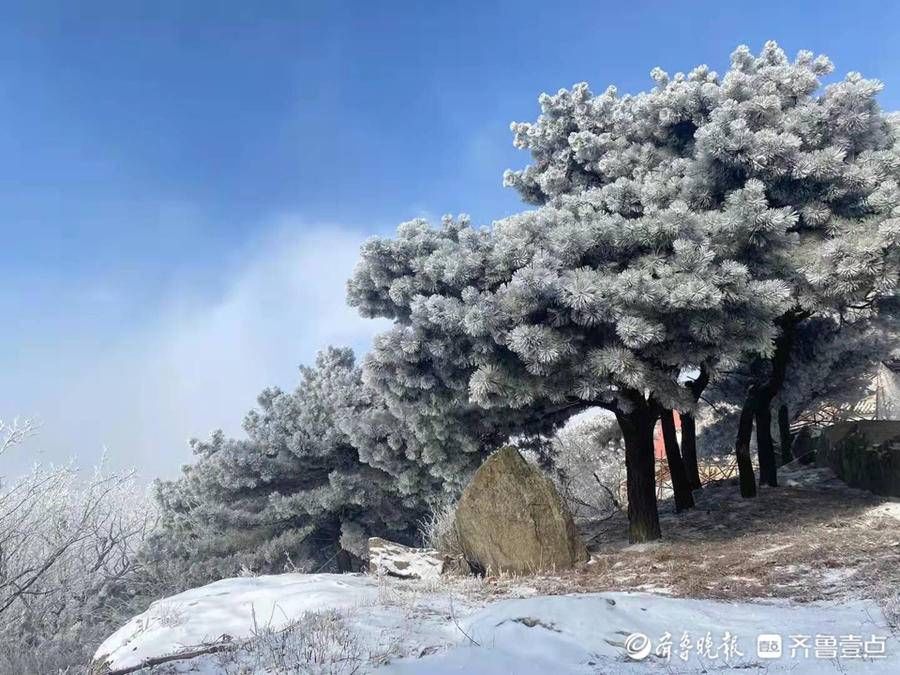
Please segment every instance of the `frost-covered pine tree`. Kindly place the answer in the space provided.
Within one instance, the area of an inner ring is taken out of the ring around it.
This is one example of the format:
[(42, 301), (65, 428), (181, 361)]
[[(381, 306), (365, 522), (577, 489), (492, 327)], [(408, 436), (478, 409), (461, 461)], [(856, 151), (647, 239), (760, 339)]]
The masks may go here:
[[(599, 405), (615, 413), (625, 440), (631, 539), (639, 541), (660, 536), (654, 485), (653, 428), (662, 408), (691, 405), (677, 377), (686, 369), (704, 367), (713, 370), (730, 356), (767, 349), (774, 336), (773, 318), (783, 311), (787, 290), (778, 282), (753, 280), (745, 266), (718, 258), (710, 248), (707, 221), (676, 199), (648, 203), (639, 209), (630, 188), (618, 185), (560, 197), (551, 204), (496, 222), (490, 230), (472, 228), (466, 219), (447, 219), (437, 230), (420, 221), (402, 224), (395, 238), (368, 241), (349, 287), (349, 300), (367, 315), (394, 318), (395, 332), (408, 337), (414, 347), (424, 341), (430, 358), (417, 361), (410, 374), (421, 379), (424, 392), (449, 369), (459, 391), (465, 385), (470, 400), (499, 417), (531, 424)], [(381, 354), (376, 371), (407, 357), (403, 340)]]
[[(853, 416), (855, 405), (871, 394), (878, 363), (896, 356), (900, 347), (900, 297), (883, 298), (878, 304), (878, 312), (872, 320), (842, 325), (834, 318), (814, 316), (798, 326), (785, 382), (774, 402), (778, 413), (772, 421), (770, 435), (777, 439), (778, 457), (782, 464), (799, 458), (792, 451), (793, 438), (790, 429), (794, 423), (822, 419), (840, 420), (843, 415)], [(753, 379), (752, 364), (747, 361), (710, 387), (703, 398), (714, 403), (701, 405), (702, 426), (698, 443), (702, 455), (720, 455), (736, 432), (747, 388)]]
[(365, 556), (367, 536), (376, 534), (411, 543), (417, 520), (426, 508), (422, 494), (400, 494), (391, 475), (362, 461), (342, 422), (371, 411), (371, 399), (350, 349), (329, 348), (318, 355), (315, 366), (301, 368), (301, 383), (293, 393), (269, 388), (258, 397), (259, 408), (250, 412), (244, 419), (245, 439), (228, 439), (219, 431), (206, 441), (193, 441), (196, 463), (185, 467), (179, 480), (157, 483), (157, 493), (163, 508), (163, 542), (186, 566), (186, 583), (198, 583), (235, 574), (243, 567), (256, 571), (309, 570), (324, 568), (349, 569)]
[[(677, 203), (702, 221), (707, 244), (716, 259), (731, 259), (751, 272), (754, 279), (782, 284), (790, 290), (790, 301), (775, 321), (777, 331), (772, 346), (745, 355), (754, 375), (745, 393), (742, 418), (736, 444), (744, 495), (756, 494), (748, 447), (754, 418), (759, 429), (769, 429), (771, 403), (783, 385), (798, 325), (812, 316), (828, 316), (843, 322), (869, 319), (877, 299), (896, 288), (900, 231), (898, 118), (881, 113), (876, 97), (883, 85), (851, 71), (843, 80), (823, 88), (820, 79), (833, 70), (829, 59), (802, 50), (792, 62), (774, 42), (768, 42), (758, 56), (741, 46), (731, 56), (731, 67), (722, 78), (705, 66), (671, 77), (659, 68), (650, 73), (657, 85), (651, 92), (620, 97), (613, 86), (595, 96), (585, 83), (541, 99), (542, 114), (535, 124), (513, 124), (516, 146), (532, 151), (533, 163), (521, 171), (507, 173), (504, 180), (531, 203), (552, 206), (564, 200), (601, 191), (617, 201), (615, 210), (629, 225), (631, 219)], [(776, 484), (774, 453), (767, 432), (759, 443), (762, 480)]]
[[(491, 241), (488, 233), (471, 228), (467, 218), (445, 219), (442, 228), (432, 228), (422, 219), (402, 224), (395, 239), (372, 239), (362, 249), (362, 260), (349, 284), (348, 301), (366, 317), (385, 316), (395, 319), (395, 326), (377, 337), (363, 364), (363, 377), (372, 398), (371, 406), (346, 424), (363, 460), (397, 477), (399, 489), (405, 494), (431, 494), (437, 499), (458, 494), (485, 456), (512, 436), (525, 437), (552, 430), (574, 412), (570, 404), (549, 408), (524, 406), (514, 410), (485, 409), (469, 398), (473, 352), (482, 348), (462, 328), (458, 307), (450, 298), (460, 295), (464, 289), (485, 279), (486, 254)], [(425, 279), (425, 289), (411, 271), (421, 265), (433, 279), (440, 277), (445, 296), (433, 294), (432, 281)]]

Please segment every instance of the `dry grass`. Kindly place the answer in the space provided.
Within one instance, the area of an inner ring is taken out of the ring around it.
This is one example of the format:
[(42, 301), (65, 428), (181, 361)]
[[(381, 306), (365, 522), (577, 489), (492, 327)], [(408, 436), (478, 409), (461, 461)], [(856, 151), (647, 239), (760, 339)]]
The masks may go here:
[(585, 534), (591, 542), (592, 561), (571, 572), (545, 576), (488, 578), (479, 592), (483, 597), (537, 592), (549, 594), (602, 591), (649, 590), (684, 597), (742, 600), (765, 598), (785, 598), (803, 602), (832, 599), (863, 598), (879, 600), (889, 620), (900, 628), (900, 504), (847, 487), (822, 470), (806, 469), (782, 476), (782, 488), (761, 490), (756, 499), (741, 499), (737, 486), (725, 483), (709, 486), (698, 495), (697, 508), (676, 515), (665, 502), (660, 510), (664, 539), (650, 544), (629, 546), (626, 539), (627, 525), (624, 516), (605, 522)]
[(455, 501), (450, 501), (432, 505), (430, 510), (423, 519), (419, 521), (419, 532), (423, 546), (434, 549), (450, 555), (462, 555), (463, 551), (459, 540), (459, 536), (456, 526), (456, 509), (457, 505)]
[[(216, 670), (226, 675), (249, 675), (253, 673), (307, 673), (319, 675), (353, 675), (361, 670), (365, 662), (364, 654), (357, 635), (349, 627), (350, 616), (335, 610), (303, 613), (284, 627), (274, 628), (270, 619), (266, 624), (259, 624), (254, 612), (252, 635), (234, 648), (218, 652), (214, 658)], [(168, 672), (185, 672), (174, 666)]]

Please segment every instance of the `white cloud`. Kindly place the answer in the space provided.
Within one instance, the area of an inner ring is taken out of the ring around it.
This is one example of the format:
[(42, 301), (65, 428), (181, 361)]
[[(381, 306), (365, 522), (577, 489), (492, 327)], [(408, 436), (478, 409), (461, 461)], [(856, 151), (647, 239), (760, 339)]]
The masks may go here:
[(68, 360), (79, 363), (60, 372), (41, 372), (30, 385), (38, 393), (23, 412), (37, 410), (43, 421), (42, 434), (30, 444), (28, 462), (36, 458), (58, 461), (75, 455), (82, 466), (96, 462), (105, 446), (112, 465), (134, 465), (143, 476), (172, 475), (190, 457), (186, 439), (220, 428), (238, 434), (244, 413), (255, 404), (256, 395), (266, 386), (294, 387), (298, 365), (312, 362), (317, 351), (330, 343), (365, 350), (375, 332), (386, 328), (386, 322), (363, 319), (345, 303), (345, 283), (358, 257), (363, 235), (340, 227), (313, 227), (287, 219), (231, 271), (224, 264), (217, 286), (223, 290), (216, 299), (197, 299), (194, 289), (181, 289), (154, 320), (105, 354), (91, 350)]

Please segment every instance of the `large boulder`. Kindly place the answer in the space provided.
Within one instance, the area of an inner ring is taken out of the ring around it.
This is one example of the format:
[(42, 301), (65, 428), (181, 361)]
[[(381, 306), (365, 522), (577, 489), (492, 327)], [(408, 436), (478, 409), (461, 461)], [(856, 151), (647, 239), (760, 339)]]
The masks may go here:
[(457, 509), (455, 526), (462, 551), (472, 565), (489, 573), (506, 572), (521, 574), (566, 569), (589, 558), (587, 550), (577, 534), (572, 517), (551, 481), (536, 467), (527, 463), (515, 448), (507, 447), (492, 454), (477, 471), (461, 497)]

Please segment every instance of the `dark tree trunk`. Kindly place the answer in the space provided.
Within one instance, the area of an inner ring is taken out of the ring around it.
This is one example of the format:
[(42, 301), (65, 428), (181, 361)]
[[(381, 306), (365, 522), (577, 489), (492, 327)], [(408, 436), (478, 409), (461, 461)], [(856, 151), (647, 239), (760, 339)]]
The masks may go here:
[[(680, 413), (682, 428), (682, 454), (690, 485), (693, 490), (701, 488), (697, 454), (696, 433), (696, 421), (693, 410)], [(695, 380), (688, 383), (687, 385), (692, 394), (696, 406), (710, 379), (709, 373), (705, 366), (700, 368), (700, 372)]]
[[(742, 497), (756, 496), (756, 489), (749, 449), (754, 419), (761, 413), (766, 419), (771, 420), (770, 404), (781, 390), (785, 381), (789, 359), (797, 327), (811, 313), (801, 310), (791, 310), (775, 321), (781, 332), (775, 340), (775, 350), (771, 360), (771, 367), (768, 378), (760, 378), (756, 373), (750, 385), (741, 414), (735, 445)], [(777, 485), (777, 465), (774, 460), (774, 452), (771, 448), (771, 428), (761, 434), (757, 428), (758, 448), (762, 448), (760, 458), (761, 480), (772, 486)], [(763, 444), (759, 443), (759, 436), (763, 435)], [(756, 362), (755, 367), (763, 362)], [(766, 443), (768, 437), (768, 448)]]
[(681, 445), (682, 455), (690, 486), (692, 490), (700, 489), (701, 485), (696, 448), (696, 421), (692, 412), (688, 412), (680, 412), (682, 431), (682, 443)]
[(655, 540), (661, 537), (656, 498), (655, 465), (653, 446), (653, 433), (656, 417), (647, 404), (637, 405), (627, 413), (617, 410), (616, 415), (625, 443), (629, 528), (629, 539), (633, 543)]
[(751, 386), (743, 406), (740, 417), (735, 447), (738, 469), (741, 495), (746, 498), (755, 497), (757, 493), (756, 482), (750, 452), (750, 446), (756, 402), (756, 386)]
[(771, 430), (771, 414), (769, 402), (762, 401), (757, 405), (755, 417), (757, 446), (759, 459), (760, 479), (760, 485), (765, 484), (771, 487), (777, 487), (777, 467)]
[(694, 502), (686, 468), (682, 459), (678, 444), (673, 411), (668, 409), (662, 409), (660, 415), (664, 443), (667, 461), (672, 482), (676, 512), (680, 512), (694, 507)]
[(779, 408), (778, 413), (778, 421), (780, 441), (781, 465), (789, 464), (793, 459), (792, 446), (792, 437), (790, 429), (790, 421), (789, 412), (787, 404), (782, 403)]
[[(804, 312), (789, 312), (776, 321), (781, 331), (775, 341), (775, 350), (771, 360), (771, 370), (768, 380), (759, 388), (755, 412), (757, 419), (757, 440), (760, 468), (760, 482), (773, 487), (777, 487), (777, 467), (771, 435), (771, 404), (782, 388), (785, 381), (791, 352), (798, 324), (809, 315)], [(766, 428), (760, 431), (761, 419), (765, 422)]]

